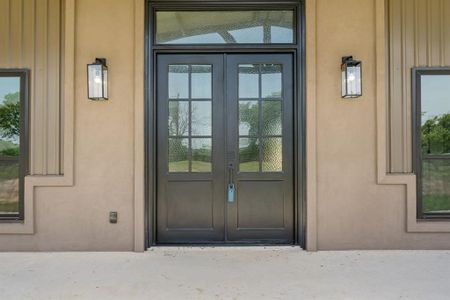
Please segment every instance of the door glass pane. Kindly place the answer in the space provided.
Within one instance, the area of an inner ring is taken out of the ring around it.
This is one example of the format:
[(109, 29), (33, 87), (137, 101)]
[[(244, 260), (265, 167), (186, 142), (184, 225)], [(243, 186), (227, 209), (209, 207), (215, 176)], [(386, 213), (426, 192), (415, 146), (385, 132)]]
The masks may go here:
[(192, 92), (191, 98), (196, 99), (212, 99), (212, 91), (211, 76), (212, 78), (211, 69), (212, 69), (211, 65), (192, 65), (191, 76), (191, 94)]
[(185, 99), (189, 98), (189, 65), (169, 65), (169, 78), (168, 82), (169, 98), (172, 99), (181, 99), (179, 98)]
[(262, 172), (277, 172), (282, 171), (282, 138), (263, 138), (262, 143), (262, 152), (263, 156), (262, 161)]
[(282, 70), (281, 65), (277, 64), (263, 64), (261, 67), (261, 80), (262, 98), (282, 98)]
[(239, 101), (239, 135), (254, 136), (258, 135), (259, 114), (258, 105), (258, 101)]
[(19, 174), (20, 120), (20, 77), (0, 77), (0, 214), (14, 215), (19, 213)]
[(259, 65), (247, 64), (239, 64), (239, 99), (252, 98), (259, 98)]
[(191, 112), (192, 135), (196, 135), (209, 136), (212, 134), (212, 120), (211, 101), (192, 101), (191, 104), (192, 114)]
[(186, 101), (169, 101), (169, 116), (168, 120), (169, 136), (184, 136), (188, 135), (189, 125), (189, 103)]
[(239, 138), (239, 172), (259, 172), (259, 143), (257, 138)]
[(450, 154), (450, 75), (421, 75), (421, 104), (422, 148), (422, 152), (425, 154)]
[(192, 138), (191, 142), (192, 144), (192, 172), (211, 172), (211, 161), (212, 143), (211, 138)]
[(263, 115), (262, 116), (262, 135), (282, 135), (282, 101), (263, 101), (262, 104)]
[(206, 44), (251, 43), (267, 44), (274, 43), (293, 43), (294, 39), (294, 10), (247, 10), (243, 11), (156, 11), (156, 44)]
[(428, 159), (423, 161), (422, 166), (422, 191), (423, 211), (426, 213), (446, 213), (450, 212), (450, 159)]
[(189, 172), (189, 162), (188, 158), (189, 146), (189, 140), (186, 138), (169, 138), (169, 172)]

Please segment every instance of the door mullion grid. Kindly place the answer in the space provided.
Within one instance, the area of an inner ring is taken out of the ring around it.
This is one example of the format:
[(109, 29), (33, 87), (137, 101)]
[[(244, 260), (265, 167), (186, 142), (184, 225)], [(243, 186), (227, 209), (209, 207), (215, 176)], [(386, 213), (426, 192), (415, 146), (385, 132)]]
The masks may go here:
[(192, 172), (192, 100), (191, 102), (192, 92), (191, 76), (192, 74), (192, 65), (188, 64), (188, 99), (189, 97), (188, 104), (188, 146), (189, 148), (188, 153), (188, 157), (189, 161), (188, 162), (189, 172)]
[(258, 129), (257, 140), (259, 141), (258, 145), (259, 155), (259, 163), (258, 161), (259, 167), (259, 172), (262, 172), (262, 160), (263, 156), (262, 151), (263, 150), (262, 145), (262, 93), (262, 80), (261, 76), (262, 66), (261, 64), (258, 64)]

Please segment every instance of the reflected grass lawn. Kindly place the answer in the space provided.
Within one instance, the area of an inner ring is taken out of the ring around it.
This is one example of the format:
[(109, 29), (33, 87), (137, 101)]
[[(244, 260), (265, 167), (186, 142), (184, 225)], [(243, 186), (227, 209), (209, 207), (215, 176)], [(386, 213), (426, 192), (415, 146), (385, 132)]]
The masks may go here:
[(0, 163), (0, 181), (14, 179), (18, 178), (19, 174), (19, 163), (17, 162), (7, 162), (3, 163)]
[(431, 160), (423, 160), (422, 189), (423, 194), (422, 198), (423, 204), (423, 212), (429, 212), (450, 211), (450, 160), (446, 159), (433, 159)]
[(423, 198), (423, 209), (425, 212), (442, 211), (450, 211), (450, 195), (446, 195), (440, 194), (442, 195), (424, 195)]
[(247, 162), (241, 163), (239, 165), (239, 171), (242, 172), (259, 172), (259, 162), (257, 161), (249, 161), (251, 162)]
[(16, 202), (4, 201), (0, 201), (0, 214), (3, 213), (11, 213), (18, 212), (19, 208), (19, 205), (17, 201)]
[[(183, 161), (169, 162), (169, 168), (170, 172), (188, 172), (188, 168), (189, 164), (187, 160)], [(211, 163), (199, 161), (192, 161), (192, 172), (211, 172)], [(240, 164), (239, 168), (241, 172), (259, 172), (259, 165), (258, 161), (253, 161), (251, 162), (246, 162)]]
[[(188, 172), (189, 164), (190, 163), (187, 160), (183, 161), (169, 162), (169, 168), (170, 172)], [(192, 172), (211, 172), (211, 163), (207, 162), (197, 161), (192, 161)]]
[[(174, 161), (169, 163), (169, 168), (170, 172), (188, 172), (189, 166), (189, 161), (185, 160), (180, 161)], [(206, 162), (202, 161), (192, 161), (192, 172), (211, 172), (211, 163)], [(259, 172), (259, 163), (256, 161), (251, 161), (239, 164), (239, 170), (242, 172)]]

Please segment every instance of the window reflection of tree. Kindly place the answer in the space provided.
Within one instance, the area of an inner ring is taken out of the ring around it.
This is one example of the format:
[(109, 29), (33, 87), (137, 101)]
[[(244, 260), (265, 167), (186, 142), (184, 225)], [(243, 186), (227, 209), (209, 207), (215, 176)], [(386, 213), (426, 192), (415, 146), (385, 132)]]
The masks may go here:
[[(243, 163), (259, 160), (259, 145), (261, 136), (264, 140), (264, 135), (273, 135), (280, 136), (281, 132), (281, 101), (268, 100), (261, 105), (262, 111), (262, 120), (263, 133), (259, 127), (259, 112), (257, 102), (253, 101), (240, 101), (240, 114), (241, 132), (241, 136), (245, 130), (245, 135), (252, 137), (247, 139), (245, 145), (241, 145), (240, 154), (240, 162)], [(273, 162), (280, 161), (279, 156), (281, 155), (279, 147), (276, 143), (266, 143), (264, 150), (264, 156), (266, 160)]]
[(19, 209), (19, 157), (20, 151), (19, 147), (20, 131), (20, 95), (19, 91), (14, 93), (5, 94), (3, 101), (0, 100), (0, 185), (0, 213), (16, 213)]
[[(435, 116), (432, 118), (427, 120), (422, 126), (422, 150), (424, 154), (441, 154), (450, 153), (450, 113), (446, 113), (439, 116)], [(424, 111), (423, 115), (426, 113)]]
[[(426, 212), (437, 212), (450, 210), (450, 120), (450, 113), (446, 113), (441, 115), (435, 116), (425, 121), (421, 127), (422, 152), (423, 156), (422, 169), (422, 174), (423, 210)], [(424, 111), (422, 115), (427, 114)]]

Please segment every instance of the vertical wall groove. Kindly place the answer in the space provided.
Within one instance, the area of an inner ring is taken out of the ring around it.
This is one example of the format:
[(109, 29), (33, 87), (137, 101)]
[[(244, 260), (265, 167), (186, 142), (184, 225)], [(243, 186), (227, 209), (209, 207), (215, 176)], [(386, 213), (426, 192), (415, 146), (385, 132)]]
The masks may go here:
[(450, 0), (389, 0), (389, 65), (389, 119), (387, 125), (389, 129), (389, 139), (387, 152), (389, 153), (388, 170), (393, 173), (406, 173), (412, 171), (412, 112), (411, 69), (415, 66), (448, 66), (450, 62), (450, 53), (447, 53), (450, 43)]
[[(401, 66), (402, 74), (401, 78), (402, 92), (401, 91), (402, 102), (400, 107), (400, 111), (402, 111), (402, 115), (403, 121), (400, 129), (401, 133), (405, 132), (407, 126), (406, 122), (407, 116), (407, 110), (401, 108), (407, 105), (406, 101), (404, 101), (407, 96), (406, 80), (408, 79), (406, 67), (407, 63), (407, 55), (401, 55)], [(402, 47), (401, 49), (401, 53), (405, 53), (407, 48), (406, 44), (407, 42), (407, 34), (406, 32), (408, 27), (406, 23), (407, 15), (405, 0), (401, 0), (401, 28), (402, 26), (401, 33), (402, 31), (401, 38), (401, 43)], [(407, 148), (407, 135), (402, 134), (403, 144), (404, 147), (403, 151), (407, 151), (406, 146)], [(403, 161), (403, 164), (407, 164), (406, 163), (405, 157), (402, 157)]]
[[(60, 92), (59, 88), (60, 84), (60, 21), (60, 0), (48, 0), (49, 6), (48, 31), (49, 41), (47, 55), (47, 59), (49, 75), (52, 79), (48, 81), (47, 90), (48, 88), (47, 109), (48, 115), (55, 116), (60, 116)], [(60, 136), (60, 118), (53, 117), (48, 119), (47, 130), (47, 143), (48, 147), (47, 152), (47, 165), (49, 170), (57, 170), (59, 167), (60, 144), (59, 146)]]
[(441, 66), (443, 66), (445, 62), (445, 56), (444, 58), (445, 48), (445, 42), (444, 15), (445, 15), (444, 10), (444, 0), (440, 0), (440, 58)]
[(60, 79), (61, 33), (61, 0), (0, 0), (0, 68), (27, 68), (31, 70), (30, 83), (31, 92), (30, 107), (30, 174), (61, 174), (60, 147), (60, 121), (61, 117), (60, 104), (61, 83)]
[[(10, 33), (9, 24), (9, 0), (0, 0), (0, 11), (1, 15), (0, 20), (0, 41), (8, 41), (9, 39), (9, 31)], [(5, 65), (8, 63), (9, 59), (9, 47), (8, 43), (5, 43), (1, 42), (0, 45), (0, 65)]]

